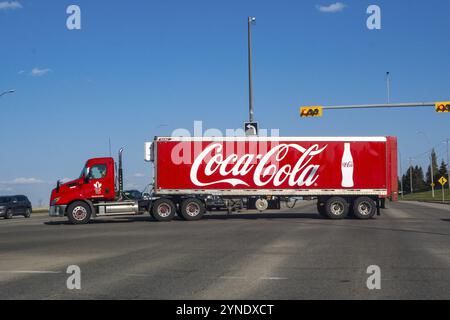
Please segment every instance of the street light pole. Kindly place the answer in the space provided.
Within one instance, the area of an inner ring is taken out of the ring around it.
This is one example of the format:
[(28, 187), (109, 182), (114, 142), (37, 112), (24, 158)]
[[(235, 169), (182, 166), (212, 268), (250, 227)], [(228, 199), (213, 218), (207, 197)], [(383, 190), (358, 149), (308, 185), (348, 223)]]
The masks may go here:
[(256, 17), (248, 17), (248, 68), (249, 90), (249, 122), (253, 122), (254, 120), (253, 100), (253, 96), (252, 71), (252, 57), (251, 36), (251, 24), (256, 21)]
[(12, 90), (3, 91), (5, 92), (0, 93), (0, 97), (4, 95), (14, 93), (15, 91), (15, 89), (10, 89)]

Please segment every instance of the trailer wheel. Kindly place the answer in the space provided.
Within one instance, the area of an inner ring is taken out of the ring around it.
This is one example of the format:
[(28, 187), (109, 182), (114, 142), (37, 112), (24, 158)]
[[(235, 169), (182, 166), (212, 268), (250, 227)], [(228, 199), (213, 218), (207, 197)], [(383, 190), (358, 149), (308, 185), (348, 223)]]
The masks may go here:
[(355, 200), (353, 206), (354, 216), (359, 219), (369, 219), (373, 217), (375, 215), (376, 211), (376, 202), (372, 199), (368, 197), (360, 197), (356, 199)]
[(347, 217), (349, 210), (349, 205), (345, 198), (339, 197), (330, 197), (326, 202), (325, 207), (326, 215), (331, 219), (343, 219)]
[(85, 224), (89, 222), (90, 220), (91, 213), (91, 209), (89, 205), (84, 202), (78, 201), (77, 201), (68, 206), (67, 215), (68, 219), (71, 224)]
[(156, 200), (153, 204), (153, 208), (152, 206), (151, 214), (154, 219), (158, 221), (171, 221), (173, 218), (176, 212), (176, 208), (174, 203), (172, 200), (163, 198)]
[(188, 198), (190, 199), (185, 199), (181, 204), (181, 209), (180, 211), (182, 216), (184, 220), (191, 221), (198, 220), (202, 218), (205, 212), (205, 207), (204, 203), (200, 200), (196, 198)]

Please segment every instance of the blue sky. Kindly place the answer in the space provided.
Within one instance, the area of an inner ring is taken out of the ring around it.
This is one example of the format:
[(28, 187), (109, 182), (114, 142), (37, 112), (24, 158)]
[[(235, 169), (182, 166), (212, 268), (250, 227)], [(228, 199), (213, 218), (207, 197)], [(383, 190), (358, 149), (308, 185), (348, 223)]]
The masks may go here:
[[(335, 12), (323, 12), (319, 8), (337, 3), (328, 0), (296, 1), (126, 1), (0, 0), (0, 91), (15, 88), (17, 92), (0, 98), (0, 140), (2, 147), (0, 166), (0, 193), (27, 193), (35, 204), (48, 202), (49, 193), (58, 178), (77, 177), (87, 158), (108, 155), (108, 136), (111, 140), (114, 154), (120, 146), (125, 146), (126, 186), (142, 189), (150, 180), (152, 167), (143, 161), (143, 143), (156, 135), (167, 135), (177, 128), (192, 129), (194, 120), (202, 120), (204, 128), (240, 128), (247, 117), (247, 92), (246, 19), (250, 14), (258, 19), (253, 31), (253, 52), (255, 116), (262, 128), (279, 128), (284, 136), (299, 136), (398, 135), (405, 170), (408, 156), (416, 156), (415, 164), (426, 165), (426, 156), (420, 155), (430, 146), (419, 130), (427, 134), (432, 145), (439, 145), (438, 156), (444, 156), (445, 146), (441, 141), (450, 137), (449, 114), (436, 114), (430, 109), (375, 110), (327, 112), (323, 118), (301, 120), (297, 109), (302, 105), (330, 105), (386, 102), (385, 72), (390, 70), (392, 77), (392, 102), (433, 101), (450, 100), (450, 23), (450, 1), (422, 1), (414, 0), (378, 1), (341, 0)], [(368, 30), (366, 9), (371, 4), (380, 5), (382, 17), (382, 30)], [(68, 30), (66, 9), (71, 3), (81, 7), (82, 30)]]

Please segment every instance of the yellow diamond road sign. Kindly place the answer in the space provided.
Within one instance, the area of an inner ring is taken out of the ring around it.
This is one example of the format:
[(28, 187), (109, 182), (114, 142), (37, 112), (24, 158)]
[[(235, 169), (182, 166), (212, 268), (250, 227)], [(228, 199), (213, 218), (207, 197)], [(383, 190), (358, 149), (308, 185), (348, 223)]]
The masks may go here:
[(439, 179), (439, 183), (443, 186), (447, 183), (448, 180), (444, 177), (442, 177)]

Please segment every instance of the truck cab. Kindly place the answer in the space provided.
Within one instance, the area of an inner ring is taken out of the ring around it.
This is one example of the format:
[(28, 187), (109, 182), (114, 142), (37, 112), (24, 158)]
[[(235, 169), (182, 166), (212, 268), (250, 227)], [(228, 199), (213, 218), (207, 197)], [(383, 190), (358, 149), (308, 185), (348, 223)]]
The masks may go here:
[(123, 192), (122, 155), (123, 148), (119, 152), (119, 168), (116, 174), (114, 159), (110, 157), (94, 158), (88, 160), (82, 170), (80, 175), (77, 179), (63, 183), (57, 182), (57, 186), (52, 190), (50, 200), (50, 216), (67, 216), (70, 222), (76, 224), (85, 223), (89, 221), (91, 217), (102, 216), (117, 215), (142, 214), (149, 209), (150, 200), (141, 200), (129, 199)]

